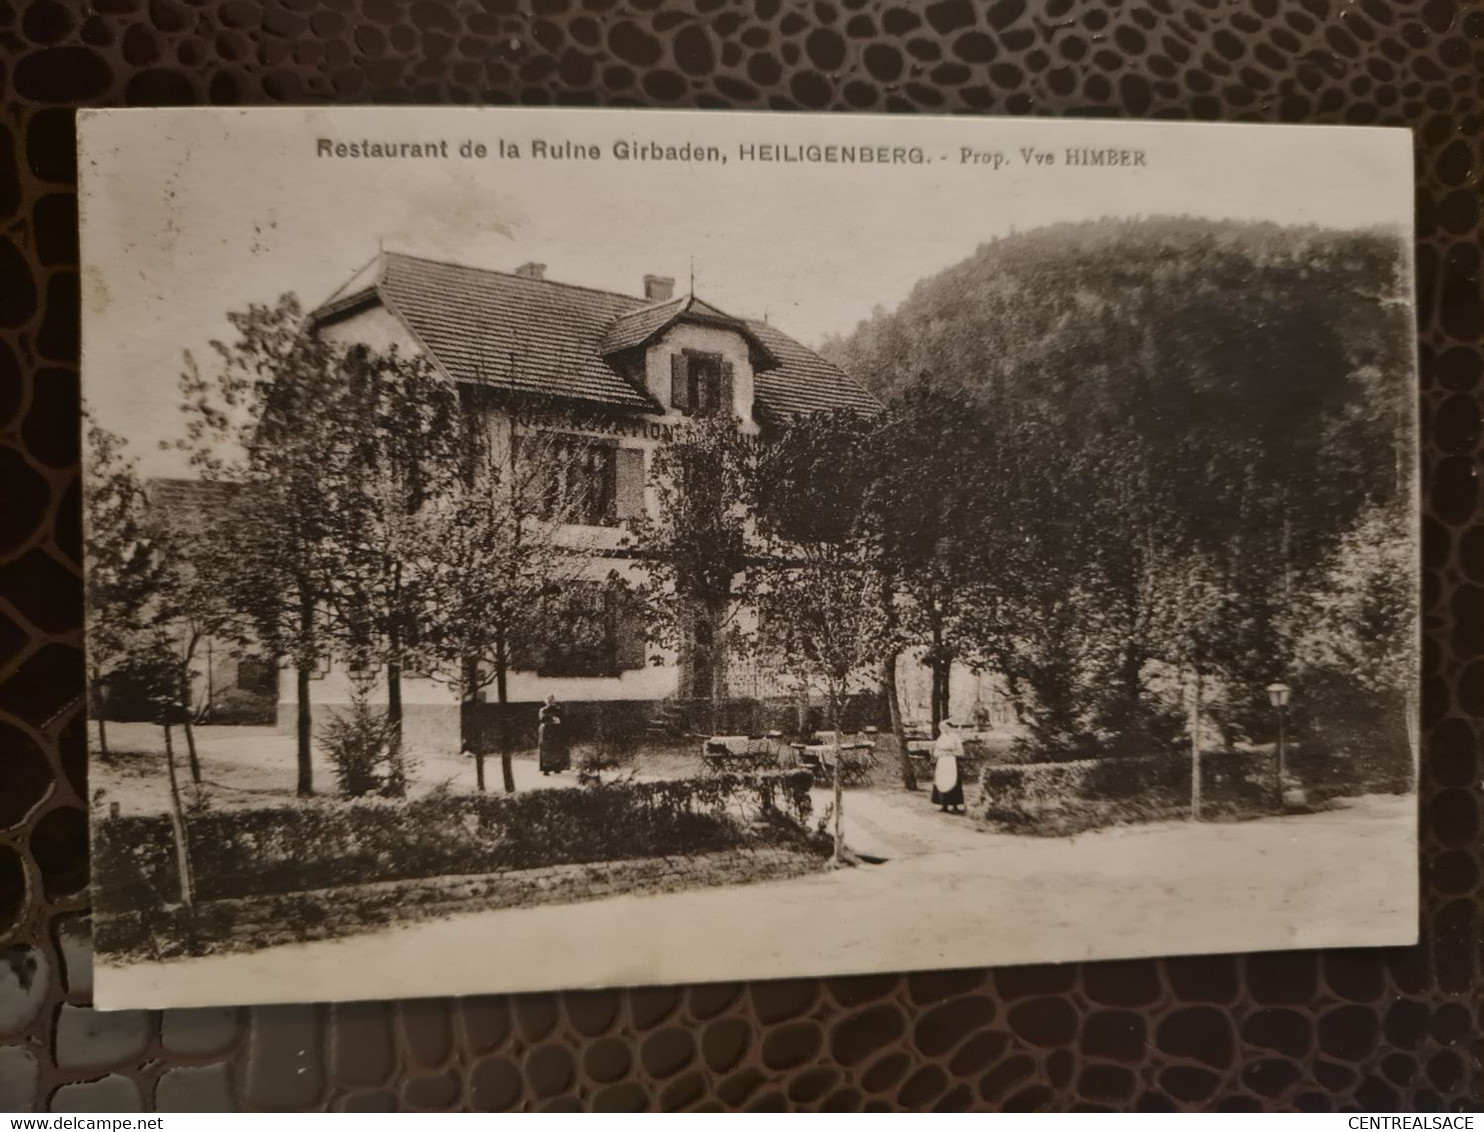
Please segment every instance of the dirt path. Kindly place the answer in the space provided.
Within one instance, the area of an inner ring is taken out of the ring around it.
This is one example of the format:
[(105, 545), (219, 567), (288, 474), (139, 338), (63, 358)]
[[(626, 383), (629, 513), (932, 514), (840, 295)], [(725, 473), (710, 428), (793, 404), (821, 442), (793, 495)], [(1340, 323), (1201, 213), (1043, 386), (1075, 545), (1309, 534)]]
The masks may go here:
[(1399, 944), (1411, 941), (1417, 924), (1416, 803), (1408, 796), (1358, 798), (1331, 812), (1236, 823), (1168, 822), (1048, 839), (990, 833), (942, 817), (920, 795), (851, 793), (845, 804), (853, 844), (895, 850), (891, 862), (776, 882), (657, 895), (628, 895), (590, 903), (468, 913), (344, 939), (286, 946), (257, 953), (98, 969), (98, 1002), (109, 1007), (190, 1005), (227, 998), (243, 1002), (406, 996), (790, 976), (1262, 949)]
[[(857, 852), (893, 860), (936, 854), (982, 849), (987, 832), (978, 827), (971, 816), (946, 814), (931, 804), (927, 790), (909, 793), (899, 788), (846, 792), (844, 807), (847, 845)], [(828, 791), (815, 791), (815, 813), (823, 813), (831, 797)]]

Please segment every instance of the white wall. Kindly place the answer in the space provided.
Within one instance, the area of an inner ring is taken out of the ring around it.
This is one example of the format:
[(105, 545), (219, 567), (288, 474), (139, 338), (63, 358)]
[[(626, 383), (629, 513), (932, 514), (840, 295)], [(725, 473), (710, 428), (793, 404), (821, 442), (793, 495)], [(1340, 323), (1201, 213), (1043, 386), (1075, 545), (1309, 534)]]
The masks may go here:
[[(652, 660), (643, 668), (626, 671), (616, 677), (542, 677), (533, 672), (515, 671), (509, 676), (508, 693), (511, 702), (539, 701), (550, 693), (565, 701), (656, 700), (674, 695), (678, 680), (675, 651), (650, 640), (646, 655)], [(404, 707), (443, 705), (455, 710), (460, 700), (451, 682), (404, 674), (402, 684)], [(357, 687), (348, 670), (338, 662), (310, 681), (310, 702), (315, 705), (348, 705)], [(633, 582), (641, 580), (644, 568), (636, 563), (621, 559), (595, 558), (585, 566), (584, 577), (599, 582), (615, 570)], [(296, 702), (296, 682), (290, 669), (280, 678), (279, 727), (291, 726)], [(366, 686), (373, 703), (386, 703), (385, 673), (379, 673)], [(651, 663), (658, 656), (660, 664)]]
[[(312, 704), (349, 704), (358, 685), (344, 666), (338, 663), (330, 666), (327, 674), (310, 679), (310, 699)], [(427, 677), (412, 676), (404, 673), (402, 680), (402, 696), (404, 704), (435, 705), (455, 705), (460, 701), (448, 683)], [(285, 709), (291, 710), (295, 700), (294, 673), (290, 670), (283, 673), (280, 679), (280, 716)], [(378, 672), (374, 679), (365, 684), (372, 702), (386, 703), (386, 688), (384, 672)]]
[(667, 419), (673, 421), (685, 419), (671, 408), (671, 357), (682, 350), (719, 354), (733, 366), (733, 415), (740, 418), (746, 431), (755, 432), (757, 427), (752, 415), (754, 395), (754, 377), (746, 339), (738, 332), (718, 327), (681, 323), (672, 327), (649, 346), (646, 352), (645, 373), (647, 392), (661, 405), (667, 409)]
[(400, 352), (422, 354), (423, 350), (416, 339), (399, 319), (378, 303), (320, 328), (318, 333), (325, 341), (344, 345), (363, 344), (384, 353), (395, 345)]

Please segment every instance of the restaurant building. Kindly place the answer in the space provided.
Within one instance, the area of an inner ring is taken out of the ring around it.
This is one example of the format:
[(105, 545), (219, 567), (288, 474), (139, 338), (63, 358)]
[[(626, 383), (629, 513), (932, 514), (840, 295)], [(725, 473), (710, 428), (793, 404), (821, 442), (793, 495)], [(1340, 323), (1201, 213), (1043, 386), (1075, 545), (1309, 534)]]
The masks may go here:
[[(384, 251), (310, 315), (311, 330), (334, 342), (424, 355), (441, 375), (461, 388), (468, 411), (486, 414), (491, 434), (515, 435), (531, 425), (533, 406), (540, 406), (542, 430), (560, 432), (561, 475), (581, 485), (580, 543), (591, 556), (590, 576), (595, 585), (615, 570), (639, 572), (644, 566), (624, 550), (632, 523), (658, 510), (649, 475), (655, 451), (671, 441), (689, 418), (730, 415), (744, 431), (758, 436), (800, 414), (845, 409), (874, 413), (880, 404), (861, 384), (766, 321), (734, 316), (693, 293), (676, 294), (673, 278), (648, 274), (634, 296), (547, 279), (545, 265), (527, 262), (508, 273)], [(584, 705), (610, 705), (609, 714), (637, 721), (679, 700), (703, 697), (705, 649), (663, 648), (647, 632), (642, 616), (618, 608), (580, 640), (552, 640), (529, 666), (509, 674), (509, 701), (534, 705), (552, 693), (580, 717)], [(449, 683), (413, 673), (402, 682), (408, 740), (445, 745), (459, 740), (460, 704)], [(350, 673), (328, 664), (311, 684), (316, 710), (348, 704), (354, 682)], [(755, 666), (728, 668), (728, 696), (755, 698), (773, 693)], [(291, 727), (295, 712), (293, 681), (284, 680), (279, 725)]]

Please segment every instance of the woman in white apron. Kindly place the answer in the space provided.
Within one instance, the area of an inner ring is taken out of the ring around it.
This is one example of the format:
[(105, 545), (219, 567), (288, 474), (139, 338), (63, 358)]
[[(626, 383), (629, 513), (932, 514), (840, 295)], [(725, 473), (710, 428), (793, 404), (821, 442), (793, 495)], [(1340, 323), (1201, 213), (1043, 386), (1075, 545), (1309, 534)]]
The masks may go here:
[(934, 777), (931, 800), (945, 812), (963, 812), (964, 797), (960, 773), (960, 761), (964, 751), (963, 742), (953, 721), (943, 721), (940, 725), (940, 734), (933, 747), (935, 758)]

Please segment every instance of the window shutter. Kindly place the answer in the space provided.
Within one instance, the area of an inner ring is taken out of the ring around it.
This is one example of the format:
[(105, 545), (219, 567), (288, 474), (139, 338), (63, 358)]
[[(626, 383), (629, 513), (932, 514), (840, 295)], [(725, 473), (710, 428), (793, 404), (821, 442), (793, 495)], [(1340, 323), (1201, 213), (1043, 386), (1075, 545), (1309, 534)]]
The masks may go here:
[(672, 373), (671, 400), (672, 407), (682, 412), (689, 412), (691, 407), (689, 393), (689, 360), (686, 355), (678, 353), (671, 356), (671, 369)]
[(554, 518), (562, 501), (563, 464), (569, 457), (567, 447), (555, 433), (541, 433), (529, 436), (518, 435), (512, 436), (509, 463), (502, 471), (509, 479), (512, 488), (521, 493), (522, 504), (536, 507), (544, 518)]
[(595, 518), (606, 525), (618, 520), (617, 442), (599, 442), (593, 446), (594, 482), (598, 495)]
[(619, 671), (643, 669), (647, 662), (647, 634), (641, 606), (636, 598), (628, 594), (619, 595), (616, 622), (616, 660)]
[(644, 514), (645, 463), (643, 448), (620, 447), (617, 451), (616, 478), (617, 518), (621, 520), (642, 518)]
[(732, 362), (724, 359), (720, 364), (720, 387), (716, 414), (728, 419), (739, 416), (734, 401), (734, 367)]
[[(527, 443), (526, 436), (512, 432), (509, 441), (509, 446), (506, 458), (498, 467), (499, 489), (507, 492), (521, 485), (521, 477), (525, 474), (522, 462), (528, 452), (523, 446)], [(541, 496), (545, 498), (546, 494), (544, 485), (534, 485)], [(523, 485), (529, 493), (533, 485)]]

